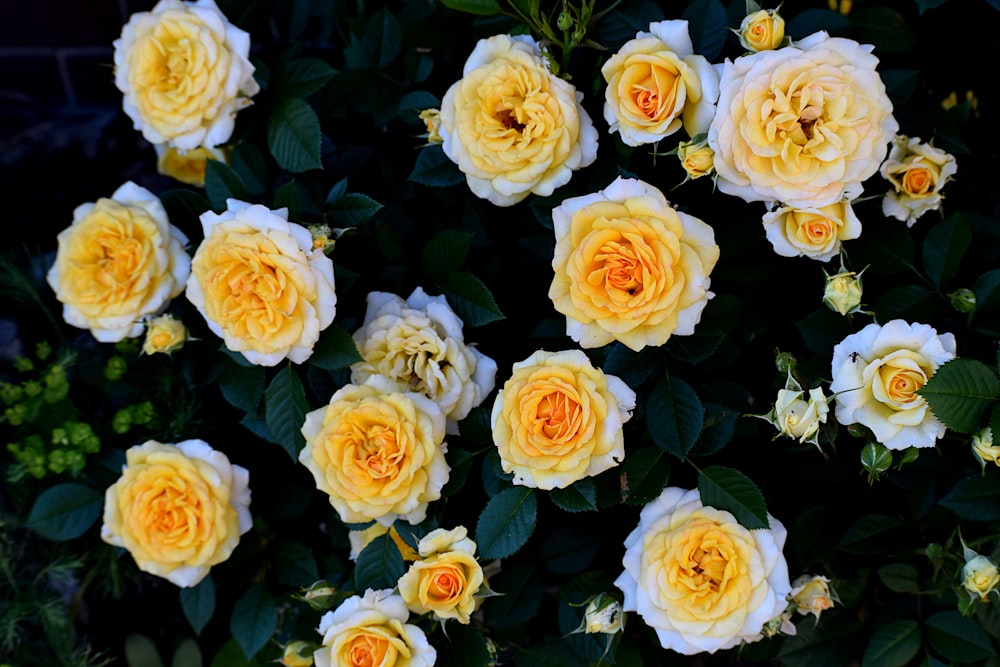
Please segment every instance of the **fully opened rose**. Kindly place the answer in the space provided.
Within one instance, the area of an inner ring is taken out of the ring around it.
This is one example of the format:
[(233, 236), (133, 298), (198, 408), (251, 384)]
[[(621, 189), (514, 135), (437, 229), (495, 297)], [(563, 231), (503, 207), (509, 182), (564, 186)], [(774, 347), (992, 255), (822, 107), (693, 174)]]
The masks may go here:
[(310, 357), (321, 332), (333, 321), (336, 310), (333, 263), (320, 249), (314, 248), (308, 229), (287, 220), (287, 209), (270, 209), (229, 198), (226, 211), (219, 215), (208, 210), (200, 216), (205, 237), (194, 255), (186, 295), (204, 316), (211, 330), (223, 339), (228, 349), (242, 354), (250, 363), (272, 367), (285, 358), (300, 364)]
[(635, 392), (619, 379), (594, 367), (582, 350), (570, 350), (561, 352), (538, 351), (525, 360), (514, 364), (512, 374), (496, 397), (491, 414), (492, 432), (504, 472), (513, 473), (515, 484), (544, 489), (563, 488), (583, 478), (596, 475), (619, 464), (625, 455), (622, 425), (629, 420), (636, 401)]
[(660, 191), (644, 181), (619, 178), (599, 193), (568, 199), (552, 211), (556, 243), (552, 265), (555, 274), (548, 293), (556, 309), (567, 317), (567, 334), (583, 348), (595, 348), (617, 340), (634, 350), (663, 344), (673, 335), (691, 335), (712, 295), (709, 276), (720, 256), (712, 228), (701, 220), (672, 208)]
[(423, 536), (418, 545), (419, 557), (398, 581), (397, 588), (412, 613), (421, 614), (430, 613), (440, 620), (454, 619), (463, 624), (469, 624), (472, 612), (477, 608), (478, 600), (476, 594), (484, 582), (483, 570), (474, 556), (478, 545), (467, 536), (467, 528), (460, 526), (452, 530), (436, 529)]
[(881, 165), (880, 172), (894, 188), (883, 197), (882, 208), (884, 214), (906, 222), (910, 227), (926, 212), (940, 209), (943, 198), (941, 190), (957, 171), (957, 163), (954, 156), (929, 144), (922, 142), (919, 138), (900, 135), (893, 139), (893, 144), (888, 159)]
[(231, 464), (228, 458), (201, 440), (193, 439), (174, 444), (164, 444), (152, 440), (127, 450), (122, 476), (106, 492), (101, 536), (104, 541), (128, 550), (141, 570), (164, 578), (181, 587), (194, 587), (208, 574), (211, 567), (228, 559), (244, 533), (251, 528), (249, 477), (248, 471), (240, 466)]
[(872, 430), (876, 439), (891, 451), (911, 447), (932, 447), (947, 429), (931, 412), (924, 398), (917, 393), (943, 364), (956, 356), (956, 341), (951, 333), (940, 334), (928, 324), (913, 324), (897, 319), (882, 325), (874, 323), (847, 337), (834, 347), (830, 391), (836, 393), (835, 417), (843, 425), (860, 424)]
[(714, 153), (719, 190), (747, 201), (777, 201), (796, 208), (827, 206), (842, 199), (854, 199), (862, 193), (862, 182), (878, 171), (898, 126), (884, 84), (875, 68), (879, 60), (871, 54), (873, 47), (819, 32), (787, 47), (745, 55), (723, 65), (717, 111), (707, 136)]
[(397, 392), (390, 381), (380, 376), (372, 376), (365, 385), (347, 385), (334, 393), (326, 407), (308, 413), (301, 431), (307, 443), (299, 455), (299, 460), (312, 473), (318, 489), (328, 494), (331, 503), (345, 523), (365, 523), (374, 520), (389, 527), (398, 517), (413, 524), (424, 521), (429, 503), (438, 499), (451, 471), (445, 459), (445, 417), (438, 405), (423, 395), (413, 392)]
[(444, 152), (463, 172), (473, 193), (499, 206), (510, 206), (533, 194), (547, 196), (570, 180), (572, 172), (595, 162), (597, 151), (597, 133), (589, 116), (580, 103), (582, 96), (570, 83), (552, 74), (538, 44), (529, 36), (496, 35), (479, 41), (464, 66), (462, 79), (451, 86), (444, 96), (440, 113), (440, 131)]
[(184, 234), (169, 222), (165, 209), (153, 193), (131, 182), (126, 182), (109, 197), (79, 206), (74, 210), (72, 225), (58, 234), (58, 246), (55, 262), (46, 275), (48, 283), (63, 306), (63, 318), (72, 326), (88, 329), (99, 342), (114, 342), (140, 336), (145, 327), (142, 319), (159, 314), (182, 291), (190, 270), (190, 259), (184, 249), (188, 241)]
[(788, 534), (781, 523), (769, 515), (770, 528), (750, 531), (740, 525), (730, 513), (702, 505), (698, 491), (669, 487), (641, 511), (639, 524), (625, 540), (624, 570), (614, 583), (624, 594), (623, 610), (637, 612), (646, 624), (655, 630), (662, 646), (686, 655), (722, 650), (759, 639), (766, 623), (781, 614), (786, 606), (785, 596), (792, 590), (782, 549)]
[(123, 108), (149, 143), (166, 145), (178, 149), (213, 148), (228, 141), (233, 131), (237, 111), (249, 105), (251, 97), (260, 90), (253, 76), (254, 68), (248, 58), (250, 46), (249, 34), (231, 24), (213, 0), (197, 0), (189, 3), (178, 0), (160, 0), (151, 11), (133, 14), (114, 44), (115, 86), (124, 94)]

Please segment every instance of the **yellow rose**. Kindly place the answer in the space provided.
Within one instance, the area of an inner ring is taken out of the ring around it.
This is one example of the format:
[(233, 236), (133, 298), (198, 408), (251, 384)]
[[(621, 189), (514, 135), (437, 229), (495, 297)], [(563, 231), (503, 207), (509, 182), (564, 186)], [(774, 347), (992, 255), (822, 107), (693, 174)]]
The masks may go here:
[(785, 24), (784, 19), (774, 10), (759, 10), (746, 16), (741, 23), (738, 34), (741, 45), (746, 49), (753, 52), (776, 49), (784, 42), (784, 33)]
[(989, 594), (996, 591), (1000, 585), (1000, 572), (995, 562), (986, 557), (966, 549), (966, 561), (962, 569), (962, 579), (963, 586), (972, 598), (978, 598), (985, 602), (989, 600)]
[(686, 655), (722, 650), (759, 639), (766, 624), (785, 609), (787, 595), (791, 589), (782, 549), (788, 533), (779, 521), (769, 516), (770, 528), (751, 531), (740, 525), (730, 513), (702, 505), (698, 491), (669, 487), (641, 511), (639, 524), (625, 540), (624, 570), (614, 583), (624, 594), (623, 610), (637, 612), (644, 622), (655, 630), (662, 646)]
[(160, 0), (152, 11), (133, 14), (114, 43), (115, 85), (124, 95), (123, 105), (126, 113), (150, 143), (165, 144), (178, 149), (213, 148), (226, 142), (231, 136), (237, 111), (249, 105), (251, 97), (260, 90), (253, 76), (254, 68), (248, 58), (250, 43), (248, 33), (231, 25), (213, 0), (196, 0), (190, 3), (179, 0)]
[(440, 133), (441, 127), (441, 112), (437, 109), (425, 109), (420, 112), (419, 116), (420, 120), (424, 121), (427, 132), (427, 140), (429, 144), (441, 144), (443, 139)]
[(143, 318), (161, 312), (171, 299), (182, 292), (190, 270), (190, 259), (183, 248), (189, 241), (182, 232), (170, 224), (162, 204), (151, 192), (131, 182), (126, 182), (109, 198), (79, 206), (74, 210), (73, 223), (58, 235), (58, 247), (55, 262), (48, 272), (47, 280), (59, 301), (63, 303), (63, 318), (72, 326), (89, 329), (100, 342), (114, 342), (141, 335), (144, 328)]
[(899, 135), (893, 139), (893, 145), (888, 158), (881, 166), (880, 173), (893, 185), (893, 190), (887, 193), (882, 201), (883, 214), (906, 222), (910, 227), (927, 211), (940, 209), (943, 198), (941, 190), (957, 171), (957, 163), (954, 156), (914, 138)]
[(691, 335), (711, 297), (709, 276), (720, 255), (712, 228), (697, 218), (673, 209), (659, 190), (643, 181), (619, 178), (599, 193), (568, 199), (552, 211), (556, 243), (552, 265), (555, 274), (548, 293), (556, 310), (567, 316), (567, 334), (583, 348), (596, 348), (616, 340), (637, 351), (648, 345), (660, 346), (673, 335)]
[(128, 549), (140, 570), (165, 578), (180, 587), (194, 587), (207, 575), (211, 567), (226, 560), (238, 544), (240, 536), (250, 529), (252, 522), (249, 510), (250, 496), (247, 470), (231, 463), (227, 457), (200, 440), (187, 440), (173, 445), (151, 441), (128, 449), (122, 476), (106, 492), (101, 537), (105, 542)]
[(158, 144), (154, 146), (157, 156), (157, 171), (161, 174), (172, 178), (180, 182), (201, 187), (205, 185), (206, 165), (208, 160), (213, 160), (228, 164), (227, 153), (220, 149), (199, 147), (186, 151), (182, 151), (164, 144)]
[(776, 402), (768, 418), (782, 435), (795, 439), (802, 443), (816, 444), (820, 427), (826, 421), (829, 409), (827, 400), (821, 388), (810, 389), (807, 396), (798, 383), (789, 375), (785, 388), (778, 391)]
[(828, 307), (842, 315), (846, 315), (857, 311), (860, 307), (863, 290), (861, 275), (854, 272), (842, 272), (832, 276), (827, 275), (824, 291), (823, 301)]
[(375, 521), (371, 526), (362, 530), (351, 530), (347, 535), (351, 546), (350, 559), (355, 562), (366, 546), (376, 538), (387, 533), (398, 549), (404, 561), (413, 561), (419, 558), (418, 553), (408, 545), (393, 525), (388, 527)]
[(812, 576), (804, 575), (797, 578), (793, 583), (793, 587), (788, 597), (795, 605), (797, 612), (803, 615), (813, 614), (818, 620), (822, 612), (833, 607), (836, 599), (830, 587), (830, 580), (826, 577), (820, 575)]
[(779, 201), (792, 208), (822, 207), (844, 199), (852, 200), (862, 193), (862, 182), (875, 173), (886, 156), (888, 144), (898, 128), (884, 84), (875, 69), (878, 59), (871, 54), (873, 47), (820, 32), (784, 48), (750, 54), (725, 62), (721, 76), (718, 109), (707, 135), (715, 154), (718, 189), (748, 201)]
[(321, 619), (318, 631), (323, 637), (323, 646), (313, 654), (316, 667), (432, 667), (437, 659), (436, 651), (418, 626), (407, 623), (409, 611), (401, 597), (388, 590), (368, 590), (361, 596), (356, 595), (344, 600), (338, 608), (325, 614)]
[(686, 20), (670, 20), (650, 24), (648, 32), (639, 32), (634, 39), (628, 41), (602, 67), (602, 75), (606, 82), (604, 116), (612, 133), (618, 132), (626, 145), (635, 146), (656, 142), (678, 131), (683, 126), (690, 137), (707, 130), (714, 113), (719, 91), (719, 76), (707, 59), (694, 53)]
[(187, 331), (182, 322), (175, 320), (169, 315), (164, 315), (148, 321), (143, 350), (144, 354), (169, 353), (181, 347), (186, 339)]
[(186, 295), (204, 316), (211, 331), (223, 339), (229, 350), (242, 353), (250, 363), (272, 367), (286, 358), (300, 364), (310, 357), (321, 332), (333, 321), (336, 310), (333, 263), (320, 249), (315, 249), (308, 229), (287, 221), (287, 209), (271, 210), (229, 198), (225, 213), (204, 212), (201, 217), (205, 237), (194, 255)]
[(514, 364), (512, 375), (495, 399), (491, 415), (492, 432), (504, 472), (513, 473), (515, 484), (544, 489), (563, 488), (585, 477), (596, 475), (620, 463), (625, 454), (622, 425), (629, 420), (635, 405), (635, 393), (621, 380), (592, 366), (586, 355), (580, 349), (560, 352), (537, 351), (526, 360)]
[(939, 366), (955, 357), (956, 341), (952, 333), (939, 334), (934, 328), (924, 324), (912, 324), (896, 319), (883, 325), (871, 324), (848, 336), (834, 347), (830, 391), (836, 395), (836, 420), (845, 426), (858, 423), (872, 430), (877, 441), (892, 451), (912, 447), (932, 447), (947, 429), (930, 411), (924, 398), (917, 393), (934, 374)]
[(704, 141), (692, 142), (682, 142), (678, 144), (677, 154), (688, 177), (693, 180), (712, 173), (714, 169), (714, 152)]
[(766, 236), (777, 254), (786, 257), (804, 256), (821, 261), (829, 261), (839, 254), (842, 241), (858, 238), (862, 230), (861, 224), (848, 201), (840, 201), (826, 206), (815, 208), (796, 208), (784, 206), (769, 212), (762, 217)]
[(472, 613), (479, 603), (475, 596), (484, 581), (482, 569), (475, 557), (476, 543), (468, 538), (466, 528), (460, 526), (452, 530), (438, 529), (432, 531), (420, 540), (418, 547), (420, 558), (411, 564), (408, 570), (398, 581), (398, 590), (410, 611), (417, 614), (431, 613), (439, 620), (454, 619), (463, 624), (468, 624)]
[(597, 157), (597, 133), (590, 118), (579, 102), (583, 98), (570, 83), (551, 74), (538, 44), (529, 36), (498, 35), (479, 41), (465, 65), (462, 79), (451, 86), (445, 95), (440, 112), (440, 133), (444, 152), (463, 172), (473, 193), (499, 206), (511, 206), (533, 193), (545, 197), (570, 180), (573, 171), (591, 164)]
[(300, 640), (296, 640), (289, 643), (285, 646), (281, 657), (278, 663), (284, 667), (310, 667), (314, 664), (312, 654), (318, 647), (308, 642)]
[(398, 517), (411, 523), (418, 523), (425, 518), (428, 503), (438, 499), (442, 488), (448, 480), (450, 469), (445, 459), (445, 418), (437, 404), (424, 396), (413, 392), (398, 393), (389, 380), (374, 375), (365, 385), (347, 385), (334, 393), (328, 406), (308, 413), (301, 431), (307, 442), (298, 457), (314, 476), (318, 489), (329, 495), (331, 504), (345, 523), (363, 523), (373, 520), (388, 526)]
[(994, 443), (992, 428), (988, 426), (973, 435), (972, 440), (972, 450), (983, 468), (985, 468), (985, 463), (992, 462), (1000, 467), (1000, 447)]

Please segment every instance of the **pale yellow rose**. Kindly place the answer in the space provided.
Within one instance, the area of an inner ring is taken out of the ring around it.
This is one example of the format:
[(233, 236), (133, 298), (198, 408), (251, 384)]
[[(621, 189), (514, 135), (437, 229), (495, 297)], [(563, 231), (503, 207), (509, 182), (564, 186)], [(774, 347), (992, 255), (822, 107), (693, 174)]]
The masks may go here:
[(115, 84), (124, 95), (123, 106), (126, 113), (150, 143), (167, 145), (179, 149), (213, 148), (226, 142), (232, 134), (237, 111), (249, 105), (251, 97), (260, 90), (253, 76), (254, 68), (248, 58), (250, 46), (249, 34), (230, 24), (213, 0), (186, 2), (179, 0), (160, 0), (152, 10), (133, 14), (114, 43)]
[(443, 143), (443, 139), (440, 133), (441, 127), (441, 114), (439, 109), (425, 109), (420, 112), (419, 117), (425, 124), (427, 132), (427, 140), (429, 144), (439, 144)]
[(785, 22), (776, 10), (758, 10), (746, 16), (742, 21), (737, 33), (741, 44), (746, 49), (753, 52), (776, 49), (782, 45), (785, 35)]
[(842, 241), (858, 238), (863, 228), (849, 201), (840, 201), (821, 207), (798, 208), (783, 206), (765, 214), (762, 220), (766, 236), (777, 254), (786, 257), (806, 256), (824, 262), (831, 260), (839, 254)]
[(862, 182), (878, 171), (898, 126), (883, 83), (875, 68), (879, 60), (871, 54), (873, 47), (819, 32), (787, 47), (750, 54), (725, 62), (721, 76), (718, 109), (708, 133), (708, 143), (714, 149), (718, 188), (723, 192), (749, 201), (778, 201), (793, 208), (822, 207), (844, 199), (855, 199), (862, 193)]
[(556, 310), (567, 317), (567, 334), (583, 348), (595, 348), (617, 340), (634, 350), (662, 345), (673, 335), (691, 335), (713, 293), (709, 291), (711, 272), (720, 256), (712, 228), (697, 218), (674, 209), (658, 189), (640, 180), (618, 178), (602, 192), (566, 200), (552, 212), (556, 243), (552, 265), (555, 274), (548, 293)]
[(365, 523), (373, 519), (389, 527), (398, 517), (414, 524), (424, 520), (429, 503), (440, 498), (440, 493), (451, 472), (445, 458), (445, 418), (438, 405), (423, 395), (412, 392), (398, 393), (389, 381), (380, 376), (374, 376), (364, 385), (348, 385), (335, 392), (326, 407), (308, 413), (301, 431), (307, 443), (298, 458), (312, 473), (318, 489), (328, 494), (331, 503), (345, 523)]
[(719, 76), (706, 58), (694, 53), (686, 20), (669, 20), (650, 24), (648, 32), (639, 32), (634, 39), (627, 41), (602, 67), (602, 75), (606, 83), (604, 113), (610, 132), (618, 132), (626, 145), (635, 146), (656, 142), (684, 128), (690, 137), (707, 130), (714, 113), (719, 91)]
[(836, 598), (830, 587), (830, 580), (826, 577), (819, 575), (812, 576), (802, 575), (792, 583), (793, 587), (787, 598), (793, 602), (798, 613), (804, 615), (812, 614), (818, 621), (822, 612), (835, 606)]
[(206, 172), (206, 164), (208, 160), (214, 160), (228, 165), (228, 153), (221, 149), (200, 147), (185, 151), (181, 151), (165, 144), (158, 144), (154, 146), (157, 156), (157, 171), (161, 174), (172, 178), (180, 182), (204, 188)]
[(525, 360), (514, 364), (512, 374), (496, 397), (491, 414), (492, 432), (504, 472), (514, 474), (513, 483), (543, 489), (563, 488), (583, 478), (596, 475), (619, 464), (625, 455), (622, 425), (630, 419), (635, 405), (635, 392), (619, 379), (594, 367), (582, 350), (570, 350), (561, 352), (537, 351)]
[(918, 218), (928, 211), (940, 209), (943, 198), (941, 190), (957, 171), (957, 160), (947, 152), (922, 142), (919, 138), (900, 135), (893, 138), (893, 145), (888, 158), (881, 166), (880, 173), (893, 185), (893, 190), (887, 193), (882, 201), (883, 214), (906, 222), (911, 227)]
[(963, 586), (972, 598), (977, 598), (985, 602), (989, 600), (989, 594), (997, 591), (1000, 584), (1000, 572), (995, 562), (984, 556), (965, 548), (966, 560), (961, 573)]
[(812, 388), (806, 393), (796, 380), (789, 373), (785, 388), (779, 390), (773, 409), (766, 417), (784, 436), (795, 439), (802, 443), (817, 444), (820, 426), (826, 422), (829, 410), (828, 402), (821, 388)]
[(901, 450), (910, 447), (932, 447), (947, 429), (931, 412), (924, 398), (917, 393), (935, 373), (938, 367), (956, 356), (956, 341), (952, 333), (939, 334), (930, 325), (909, 323), (897, 319), (882, 325), (874, 323), (847, 337), (834, 347), (830, 391), (836, 395), (835, 417), (843, 425), (860, 424), (870, 429), (877, 440), (891, 450)]
[(1000, 446), (994, 443), (992, 428), (988, 426), (973, 435), (972, 440), (972, 450), (980, 464), (984, 469), (986, 463), (991, 462), (1000, 466)]
[(148, 322), (143, 347), (144, 354), (169, 353), (181, 347), (187, 338), (187, 330), (182, 322), (174, 319), (171, 315), (164, 315), (153, 319)]
[(181, 587), (194, 587), (208, 574), (211, 567), (228, 559), (242, 535), (251, 528), (249, 477), (247, 470), (231, 463), (223, 453), (214, 450), (202, 440), (188, 440), (175, 444), (163, 444), (152, 440), (127, 450), (122, 477), (106, 490), (101, 536), (104, 541), (128, 550), (141, 570), (164, 578)]
[(831, 309), (843, 315), (855, 312), (860, 308), (863, 291), (861, 274), (843, 271), (832, 276), (827, 275), (824, 289), (823, 302)]
[(714, 152), (704, 140), (678, 143), (677, 154), (688, 177), (693, 180), (712, 173), (714, 169)]
[(432, 613), (437, 620), (454, 619), (463, 624), (468, 624), (478, 604), (476, 594), (484, 582), (483, 570), (475, 557), (477, 544), (467, 537), (467, 529), (461, 526), (451, 530), (437, 529), (430, 532), (420, 540), (418, 547), (420, 558), (413, 562), (397, 583), (398, 591), (411, 612), (418, 614)]
[(300, 364), (310, 357), (321, 332), (333, 321), (336, 310), (333, 263), (320, 249), (315, 249), (308, 229), (287, 220), (287, 209), (271, 210), (229, 198), (226, 211), (219, 215), (209, 210), (201, 215), (204, 238), (194, 256), (185, 294), (204, 316), (210, 329), (223, 340), (229, 350), (241, 353), (250, 363), (272, 367), (285, 358)]
[(547, 196), (570, 180), (572, 172), (595, 162), (597, 150), (597, 133), (589, 116), (580, 104), (582, 97), (571, 84), (551, 73), (538, 44), (529, 36), (498, 35), (480, 40), (465, 64), (462, 79), (451, 86), (444, 96), (440, 113), (440, 132), (444, 152), (463, 172), (473, 193), (499, 206), (510, 206), (532, 194)]
[(466, 417), (471, 409), (479, 405), (493, 389), (496, 370), (496, 362), (464, 342), (463, 322), (454, 312), (443, 295), (429, 296), (418, 286), (406, 300), (387, 292), (370, 292), (367, 297), (367, 309), (362, 326), (352, 336), (363, 360), (351, 365), (351, 380), (356, 384), (362, 384), (368, 377), (378, 374), (390, 379), (398, 391), (417, 391), (436, 402), (449, 420), (449, 431), (457, 432), (456, 422)]
[(72, 326), (88, 329), (100, 342), (115, 342), (141, 335), (145, 326), (143, 319), (161, 312), (170, 300), (182, 292), (190, 270), (190, 259), (184, 249), (189, 239), (171, 224), (159, 199), (149, 191), (131, 182), (126, 182), (109, 198), (75, 208), (71, 226), (60, 232), (55, 262), (46, 275), (48, 283), (63, 306), (63, 318)]
[(407, 623), (409, 612), (403, 599), (389, 590), (368, 590), (361, 596), (355, 595), (343, 601), (340, 606), (322, 616), (318, 630), (323, 637), (323, 646), (313, 654), (316, 667), (432, 667), (437, 659), (436, 651), (418, 626)]
[(730, 513), (702, 505), (698, 491), (669, 487), (641, 511), (639, 524), (625, 540), (624, 570), (614, 583), (624, 594), (623, 610), (636, 612), (656, 633), (662, 646), (686, 655), (722, 650), (759, 639), (767, 623), (782, 614), (791, 587), (782, 550), (788, 533), (781, 523), (769, 516), (770, 528), (750, 531), (740, 525)]

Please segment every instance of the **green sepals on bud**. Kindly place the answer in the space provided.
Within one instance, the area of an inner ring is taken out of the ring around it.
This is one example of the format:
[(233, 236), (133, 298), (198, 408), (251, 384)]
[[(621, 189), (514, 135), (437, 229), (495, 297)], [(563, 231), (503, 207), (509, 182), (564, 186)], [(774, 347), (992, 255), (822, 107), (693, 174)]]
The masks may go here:
[(133, 422), (132, 415), (132, 411), (130, 407), (126, 407), (118, 410), (115, 414), (112, 420), (112, 428), (115, 433), (120, 434), (125, 434), (131, 429)]
[(123, 357), (116, 355), (109, 359), (104, 370), (104, 374), (107, 380), (112, 381), (119, 380), (125, 373), (127, 369), (127, 363)]
[(56, 449), (48, 453), (48, 469), (55, 474), (60, 474), (68, 469), (68, 460), (66, 450), (62, 449)]
[(896, 471), (901, 470), (903, 466), (918, 459), (920, 453), (918, 448), (913, 447), (909, 447), (903, 451), (901, 456), (896, 465)]
[(557, 25), (560, 30), (567, 31), (573, 26), (574, 20), (570, 13), (564, 8), (560, 13), (557, 19)]
[(782, 352), (779, 350), (775, 350), (775, 365), (778, 372), (782, 375), (794, 375), (797, 361), (794, 355), (790, 353)]
[(132, 420), (134, 424), (141, 425), (147, 425), (152, 421), (154, 414), (154, 405), (149, 400), (131, 407), (132, 415)]
[(54, 364), (47, 370), (42, 379), (45, 385), (45, 390), (42, 395), (42, 399), (47, 403), (52, 404), (64, 399), (68, 394), (69, 388), (69, 384), (67, 380), (65, 367), (61, 364)]
[(334, 586), (325, 580), (318, 580), (303, 590), (301, 594), (294, 597), (305, 602), (313, 609), (319, 611), (326, 611), (333, 607), (337, 600), (338, 592)]
[(892, 466), (893, 460), (892, 452), (881, 443), (873, 442), (868, 442), (862, 450), (860, 459), (863, 468), (868, 474), (868, 481), (869, 485), (873, 484), (876, 480)]
[(966, 288), (961, 288), (947, 295), (952, 307), (958, 312), (966, 314), (971, 314), (975, 312), (977, 303), (975, 293)]
[(7, 408), (4, 413), (5, 420), (12, 426), (19, 426), (24, 423), (28, 413), (27, 406), (22, 403), (18, 403)]

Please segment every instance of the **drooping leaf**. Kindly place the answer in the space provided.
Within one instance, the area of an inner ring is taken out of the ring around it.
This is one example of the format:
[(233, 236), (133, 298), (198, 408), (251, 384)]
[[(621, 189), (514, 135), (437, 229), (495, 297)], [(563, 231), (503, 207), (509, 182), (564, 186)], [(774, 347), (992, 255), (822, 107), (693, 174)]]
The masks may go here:
[(64, 483), (49, 488), (42, 492), (35, 501), (27, 517), (26, 526), (50, 540), (61, 541), (73, 539), (82, 535), (97, 521), (101, 514), (104, 502), (104, 494), (89, 486), (78, 483)]
[(180, 602), (185, 616), (197, 636), (200, 634), (214, 614), (216, 605), (215, 586), (211, 574), (208, 574), (197, 586), (180, 589)]
[(646, 425), (654, 441), (660, 447), (683, 461), (696, 443), (701, 431), (704, 415), (702, 403), (695, 392), (684, 380), (674, 377), (667, 377), (660, 381), (650, 394), (646, 407)]
[(912, 620), (897, 620), (889, 623), (878, 629), (869, 641), (863, 657), (862, 667), (904, 667), (919, 651), (921, 644), (921, 634), (919, 624)]
[(358, 227), (369, 221), (378, 211), (382, 209), (383, 205), (366, 195), (358, 193), (349, 193), (341, 196), (332, 201), (328, 200), (325, 208), (332, 219), (333, 224), (338, 227)]
[(282, 101), (272, 113), (268, 120), (267, 139), (269, 148), (278, 165), (290, 172), (295, 173), (322, 168), (320, 156), (321, 140), (321, 132), (319, 122), (315, 112), (309, 104), (298, 98), (289, 98)]
[(534, 489), (527, 487), (515, 487), (500, 491), (489, 500), (479, 517), (476, 528), (476, 540), (480, 559), (489, 560), (504, 558), (518, 551), (527, 541), (534, 530), (537, 510), (537, 500)]
[(994, 521), (1000, 519), (1000, 488), (992, 476), (983, 476), (977, 474), (963, 479), (956, 483), (948, 493), (940, 500), (940, 504), (956, 513), (962, 519), (978, 521)]
[(406, 568), (398, 547), (389, 534), (385, 533), (372, 540), (362, 551), (358, 556), (355, 568), (354, 577), (356, 590), (394, 588), (400, 576), (404, 574)]
[(935, 416), (951, 429), (963, 433), (972, 433), (986, 425), (988, 411), (1000, 398), (1000, 380), (992, 369), (981, 362), (973, 359), (956, 358), (940, 366), (932, 377), (918, 392), (927, 402)]
[(730, 512), (740, 524), (751, 530), (770, 527), (765, 501), (762, 493), (753, 481), (737, 470), (722, 466), (711, 466), (700, 471), (698, 488), (703, 504)]
[(265, 407), (265, 419), (269, 432), (278, 443), (286, 450), (293, 461), (297, 461), (298, 453), (304, 446), (305, 442), (300, 429), (304, 423), (308, 405), (303, 387), (291, 364), (286, 364), (274, 377), (265, 391), (264, 399)]
[(453, 273), (440, 284), (446, 295), (449, 304), (461, 319), (466, 327), (473, 327), (482, 326), (505, 318), (489, 290), (478, 277), (468, 272), (461, 271)]
[(262, 584), (256, 584), (237, 600), (234, 606), (230, 623), (230, 631), (248, 659), (256, 655), (270, 639), (277, 629), (277, 609), (273, 598)]

